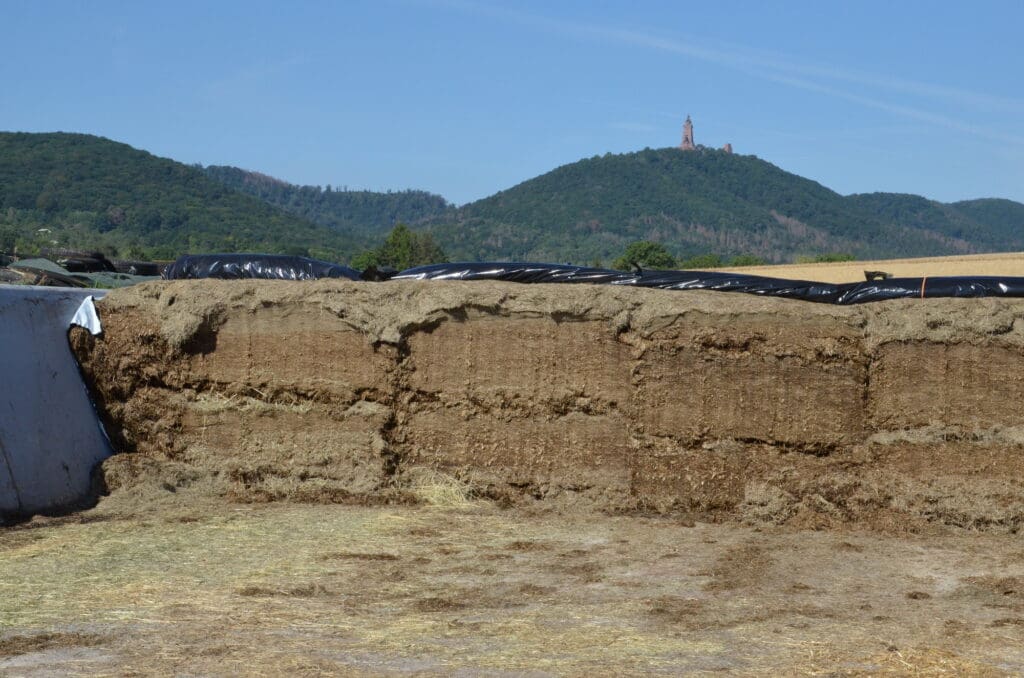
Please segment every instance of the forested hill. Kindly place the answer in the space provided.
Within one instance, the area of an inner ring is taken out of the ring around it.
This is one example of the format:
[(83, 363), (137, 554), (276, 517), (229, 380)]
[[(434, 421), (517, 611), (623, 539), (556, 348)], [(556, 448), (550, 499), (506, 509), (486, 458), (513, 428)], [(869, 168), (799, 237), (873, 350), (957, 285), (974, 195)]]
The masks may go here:
[(341, 190), (314, 186), (297, 186), (266, 175), (228, 166), (208, 166), (204, 170), (209, 177), (233, 189), (249, 194), (288, 212), (325, 226), (380, 239), (398, 222), (413, 224), (428, 218), (446, 214), (453, 209), (443, 197), (423, 191), (411, 190), (382, 192)]
[(0, 251), (17, 242), (21, 253), (48, 246), (101, 249), (114, 256), (172, 258), (185, 252), (251, 251), (299, 253), (344, 262), (380, 243), (398, 221), (431, 232), (451, 260), (511, 259), (610, 263), (634, 240), (662, 242), (676, 257), (752, 255), (770, 261), (792, 260), (795, 256), (846, 253), (865, 258), (1024, 250), (1024, 205), (1009, 200), (984, 199), (945, 204), (912, 195), (879, 193), (843, 196), (813, 181), (788, 173), (758, 158), (705, 149), (690, 152), (662, 149), (590, 158), (564, 166), (481, 200), (456, 209), (439, 196), (420, 191), (379, 193), (294, 186), (260, 174), (229, 167), (192, 167), (99, 137), (76, 134), (0, 133)]
[(312, 223), (212, 180), (201, 170), (100, 137), (64, 133), (0, 133), (0, 227), (6, 240), (17, 239), (23, 252), (42, 245), (102, 249), (112, 254), (128, 257), (173, 258), (184, 252), (251, 251), (305, 253), (336, 260), (345, 260), (367, 244), (364, 238)]
[(668, 148), (585, 159), (562, 167), (430, 221), (432, 232), (452, 259), (512, 259), (587, 262), (613, 259), (633, 240), (654, 240), (665, 244), (672, 253), (683, 257), (710, 252), (726, 255), (749, 254), (776, 261), (829, 252), (845, 252), (861, 257), (913, 256), (1024, 249), (1024, 205), (1004, 200), (979, 200), (945, 205), (917, 196), (886, 194), (843, 196), (815, 182), (784, 171), (756, 157), (705, 149), (689, 152)]

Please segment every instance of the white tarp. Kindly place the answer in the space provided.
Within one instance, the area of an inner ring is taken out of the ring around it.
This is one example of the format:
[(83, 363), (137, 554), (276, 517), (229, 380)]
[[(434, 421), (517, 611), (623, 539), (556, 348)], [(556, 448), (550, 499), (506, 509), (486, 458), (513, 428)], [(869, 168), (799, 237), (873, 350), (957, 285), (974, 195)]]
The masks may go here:
[(101, 327), (91, 300), (105, 293), (97, 290), (0, 285), (0, 515), (25, 515), (76, 504), (89, 494), (92, 468), (110, 454), (109, 446), (90, 401), (68, 342), (68, 328), (74, 322), (97, 334)]

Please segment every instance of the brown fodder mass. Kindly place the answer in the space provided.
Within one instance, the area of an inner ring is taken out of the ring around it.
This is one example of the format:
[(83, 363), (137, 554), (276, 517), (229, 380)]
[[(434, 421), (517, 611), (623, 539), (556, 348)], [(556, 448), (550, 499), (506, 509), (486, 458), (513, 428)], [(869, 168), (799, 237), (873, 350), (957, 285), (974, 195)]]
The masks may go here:
[(105, 332), (99, 339), (74, 330), (72, 344), (119, 453), (105, 463), (101, 474), (109, 490), (148, 501), (187, 489), (246, 502), (283, 500), (349, 502), (412, 501), (411, 480), (428, 470), (457, 480), (468, 496), (544, 506), (580, 505), (615, 511), (641, 509), (812, 527), (860, 524), (897, 532), (947, 526), (1015, 532), (1024, 520), (1024, 423), (1019, 404), (1024, 396), (1024, 300), (903, 300), (848, 308), (724, 293), (494, 283), (193, 281), (149, 284), (110, 293), (99, 305)]

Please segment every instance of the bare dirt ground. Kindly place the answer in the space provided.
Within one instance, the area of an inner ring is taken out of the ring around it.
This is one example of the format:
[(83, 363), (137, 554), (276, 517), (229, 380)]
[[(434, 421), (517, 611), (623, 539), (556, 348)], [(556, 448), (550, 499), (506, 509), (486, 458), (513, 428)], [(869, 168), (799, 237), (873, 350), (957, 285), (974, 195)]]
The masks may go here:
[(882, 271), (890, 273), (895, 277), (950, 276), (1024, 276), (1024, 253), (1017, 252), (901, 259), (856, 261), (812, 264), (789, 264), (723, 269), (738, 272), (774, 277), (836, 283), (864, 281), (864, 271)]
[(697, 522), (681, 517), (618, 516), (497, 508), (486, 502), (454, 502), (447, 506), (375, 507), (275, 504), (256, 506), (206, 502), (202, 497), (170, 497), (142, 515), (125, 513), (115, 494), (91, 511), (66, 519), (40, 519), (0, 533), (0, 675), (458, 675), (462, 676), (657, 675), (1000, 676), (1024, 673), (1024, 545), (1019, 538), (967, 533), (892, 536), (860, 531), (815, 531)]

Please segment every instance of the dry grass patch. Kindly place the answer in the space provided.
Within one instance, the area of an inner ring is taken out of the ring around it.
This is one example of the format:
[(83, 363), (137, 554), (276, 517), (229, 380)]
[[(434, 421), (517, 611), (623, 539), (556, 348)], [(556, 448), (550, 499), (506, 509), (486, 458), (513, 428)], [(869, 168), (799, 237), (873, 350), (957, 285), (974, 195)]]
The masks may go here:
[(55, 633), (43, 633), (32, 635), (13, 635), (5, 637), (0, 636), (0, 658), (8, 657), (60, 648), (83, 647), (89, 647), (104, 644), (108, 639), (101, 635), (73, 632), (57, 632)]
[(335, 560), (379, 561), (394, 561), (399, 560), (399, 556), (389, 553), (374, 553), (352, 552), (335, 552), (321, 555), (319, 559), (324, 561)]
[(419, 501), (429, 506), (443, 508), (466, 509), (482, 503), (475, 500), (475, 495), (469, 484), (453, 476), (433, 469), (423, 468), (418, 468), (410, 471), (406, 479), (408, 491)]
[(196, 395), (194, 399), (189, 402), (188, 407), (195, 412), (211, 414), (228, 411), (255, 412), (284, 412), (294, 414), (307, 414), (313, 410), (313, 405), (307, 401), (301, 401), (293, 397), (293, 402), (269, 402), (263, 399), (237, 394), (228, 396), (217, 392), (204, 392)]
[[(0, 541), (0, 633), (8, 654), (117, 639), (84, 669), (73, 667), (74, 653), (39, 653), (52, 676), (86, 672), (114, 675), (326, 675), (551, 673), (561, 675), (700, 675), (704, 673), (798, 675), (913, 675), (998, 674), (997, 665), (1024, 669), (1013, 649), (1024, 644), (1019, 612), (988, 607), (996, 598), (1015, 603), (1018, 549), (1004, 540), (957, 537), (938, 547), (869, 535), (856, 538), (860, 550), (851, 555), (840, 536), (802, 532), (759, 533), (743, 527), (704, 524), (682, 529), (671, 520), (501, 511), (474, 502), (469, 508), (272, 505), (240, 507), (228, 504), (189, 507), (191, 522), (170, 519), (156, 507), (153, 516), (89, 522), (62, 522), (16, 533), (33, 538)], [(915, 562), (928, 573), (940, 566), (954, 568), (963, 586), (944, 596), (910, 570)], [(906, 600), (905, 592), (930, 590), (930, 600)], [(958, 620), (952, 635), (945, 620)]]

